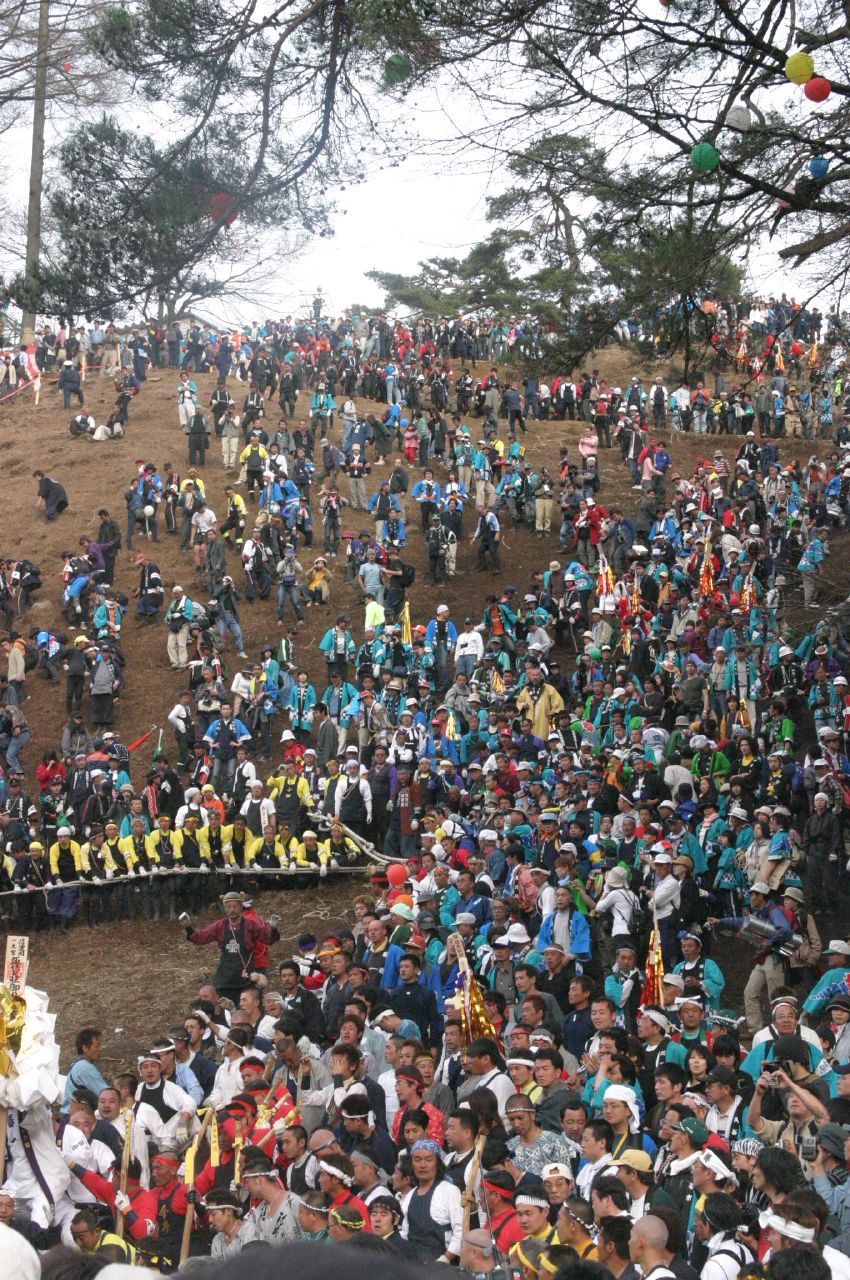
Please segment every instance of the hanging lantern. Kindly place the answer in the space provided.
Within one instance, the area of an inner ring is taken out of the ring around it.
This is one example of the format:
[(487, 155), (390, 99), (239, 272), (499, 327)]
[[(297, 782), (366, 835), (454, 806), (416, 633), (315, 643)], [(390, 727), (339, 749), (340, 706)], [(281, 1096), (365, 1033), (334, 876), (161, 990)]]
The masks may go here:
[(830, 96), (831, 90), (831, 83), (826, 78), (819, 76), (813, 76), (805, 83), (804, 90), (804, 95), (811, 101), (819, 103), (824, 101)]
[(829, 169), (829, 161), (826, 157), (820, 156), (814, 156), (809, 163), (809, 171), (811, 175), (815, 180), (820, 181), (826, 177)]
[(400, 84), (409, 77), (413, 69), (411, 59), (403, 54), (395, 54), (386, 59), (383, 70), (383, 76), (385, 84), (392, 86)]
[(796, 84), (804, 84), (814, 75), (814, 61), (810, 54), (798, 51), (790, 55), (785, 64), (785, 74), (788, 80)]
[(232, 226), (238, 215), (238, 209), (236, 199), (227, 193), (217, 193), (210, 198), (209, 205), (210, 218), (218, 225)]
[(690, 154), (690, 164), (696, 173), (707, 173), (716, 170), (720, 161), (720, 156), (716, 149), (711, 143), (703, 141), (696, 144)]
[(745, 132), (750, 129), (752, 122), (752, 117), (748, 108), (743, 105), (739, 104), (731, 107), (728, 112), (725, 119), (725, 125), (738, 131)]

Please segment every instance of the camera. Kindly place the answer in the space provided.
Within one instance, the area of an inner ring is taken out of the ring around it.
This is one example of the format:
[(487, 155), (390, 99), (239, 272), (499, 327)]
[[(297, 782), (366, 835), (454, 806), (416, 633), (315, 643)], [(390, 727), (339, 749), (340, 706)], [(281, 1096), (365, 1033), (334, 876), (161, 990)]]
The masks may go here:
[(817, 1140), (813, 1137), (809, 1137), (801, 1139), (799, 1150), (799, 1157), (801, 1160), (811, 1162), (817, 1157)]

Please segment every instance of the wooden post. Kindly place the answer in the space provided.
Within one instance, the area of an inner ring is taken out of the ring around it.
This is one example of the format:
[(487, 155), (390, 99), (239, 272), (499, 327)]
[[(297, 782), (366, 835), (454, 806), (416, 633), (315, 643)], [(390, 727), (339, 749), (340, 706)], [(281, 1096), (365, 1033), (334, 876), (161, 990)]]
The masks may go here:
[[(119, 1190), (122, 1195), (126, 1194), (129, 1161), (131, 1157), (131, 1146), (134, 1115), (131, 1107), (125, 1113), (125, 1130), (121, 1164), (120, 1169)], [(123, 1211), (118, 1211), (116, 1218), (116, 1233), (118, 1237), (123, 1239), (125, 1230), (125, 1220)]]
[[(215, 1115), (214, 1107), (209, 1106), (204, 1117), (199, 1133), (185, 1154), (184, 1158), (187, 1167), (184, 1171), (184, 1183), (190, 1191), (194, 1188), (195, 1174), (195, 1160), (201, 1143)], [(185, 1218), (181, 1244), (180, 1259), (181, 1265), (189, 1255), (191, 1236), (194, 1221), (194, 1204), (188, 1204)]]

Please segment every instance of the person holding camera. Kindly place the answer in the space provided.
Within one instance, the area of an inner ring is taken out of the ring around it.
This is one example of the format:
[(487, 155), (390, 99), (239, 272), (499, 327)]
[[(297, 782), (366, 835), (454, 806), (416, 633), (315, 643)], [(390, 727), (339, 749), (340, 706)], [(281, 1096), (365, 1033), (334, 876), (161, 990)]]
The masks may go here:
[[(817, 1157), (816, 1137), (820, 1126), (825, 1125), (829, 1118), (826, 1106), (812, 1086), (818, 1083), (802, 1060), (806, 1049), (798, 1049), (791, 1037), (780, 1037), (773, 1048), (784, 1050), (763, 1063), (747, 1113), (747, 1125), (754, 1135), (764, 1143), (781, 1147), (799, 1157), (806, 1180), (813, 1176), (813, 1164)], [(765, 1106), (779, 1114), (777, 1119), (765, 1119), (762, 1112)]]

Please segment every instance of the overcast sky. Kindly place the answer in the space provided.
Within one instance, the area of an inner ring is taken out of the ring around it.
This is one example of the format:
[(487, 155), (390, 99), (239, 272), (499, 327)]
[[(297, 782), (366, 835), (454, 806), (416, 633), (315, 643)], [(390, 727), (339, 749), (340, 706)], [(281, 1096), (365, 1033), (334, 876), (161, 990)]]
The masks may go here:
[[(477, 104), (450, 96), (443, 102), (437, 89), (417, 96), (417, 103), (386, 102), (387, 115), (412, 113), (423, 146), (396, 167), (383, 167), (375, 160), (364, 184), (328, 194), (337, 208), (331, 219), (335, 234), (328, 240), (316, 240), (293, 259), (280, 261), (265, 278), (262, 303), (199, 304), (198, 312), (217, 323), (227, 321), (249, 322), (271, 316), (306, 313), (318, 286), (327, 300), (326, 314), (338, 315), (352, 303), (378, 307), (384, 298), (381, 289), (365, 276), (372, 269), (411, 275), (421, 261), (434, 256), (462, 257), (491, 231), (486, 219), (486, 201), (506, 186), (505, 173), (485, 148), (459, 156), (449, 144), (438, 141), (452, 132), (451, 116), (459, 113), (467, 129), (474, 129)], [(754, 290), (806, 297), (806, 281), (799, 273), (791, 275), (778, 259), (775, 246), (765, 245), (746, 260), (748, 282)], [(28, 163), (5, 170), (5, 195), (23, 211), (26, 198)], [(0, 249), (0, 265), (11, 271), (21, 269), (14, 251), (23, 249), (23, 238), (12, 235)], [(820, 299), (822, 307), (833, 299)]]

